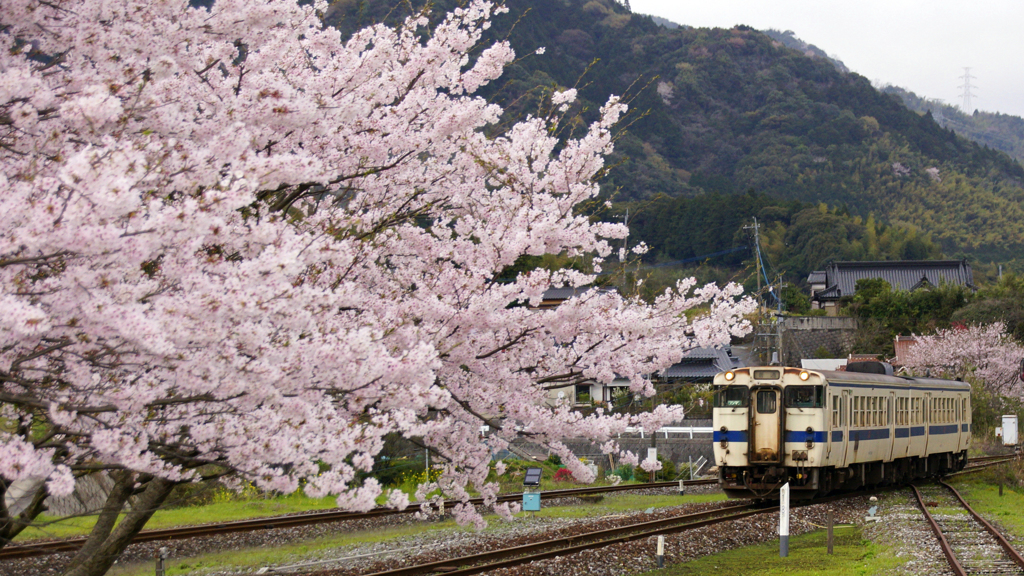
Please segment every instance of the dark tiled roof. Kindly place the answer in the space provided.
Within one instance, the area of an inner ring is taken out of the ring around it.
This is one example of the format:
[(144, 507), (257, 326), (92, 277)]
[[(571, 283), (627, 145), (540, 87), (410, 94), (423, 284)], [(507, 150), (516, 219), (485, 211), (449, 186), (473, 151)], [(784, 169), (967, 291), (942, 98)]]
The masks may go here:
[(565, 300), (582, 294), (594, 288), (591, 286), (584, 286), (582, 287), (566, 287), (550, 288), (545, 291), (542, 297), (543, 300)]
[(826, 282), (827, 275), (825, 271), (812, 271), (809, 275), (807, 281), (810, 284), (821, 284)]
[(538, 308), (547, 309), (556, 307), (563, 302), (571, 298), (579, 296), (596, 289), (600, 292), (611, 292), (615, 290), (614, 288), (595, 287), (591, 285), (577, 287), (552, 287), (546, 290), (542, 296), (542, 302)]
[(817, 293), (816, 298), (824, 300), (854, 295), (857, 280), (869, 278), (881, 278), (887, 281), (894, 290), (910, 291), (928, 285), (939, 286), (942, 282), (974, 288), (971, 267), (965, 260), (937, 260), (935, 261), (907, 261), (833, 262), (828, 265), (825, 271), (827, 289)]
[(681, 361), (664, 370), (660, 377), (665, 378), (682, 378), (686, 379), (709, 378), (720, 372), (737, 367), (740, 361), (729, 355), (727, 349), (710, 348), (696, 348), (685, 353)]

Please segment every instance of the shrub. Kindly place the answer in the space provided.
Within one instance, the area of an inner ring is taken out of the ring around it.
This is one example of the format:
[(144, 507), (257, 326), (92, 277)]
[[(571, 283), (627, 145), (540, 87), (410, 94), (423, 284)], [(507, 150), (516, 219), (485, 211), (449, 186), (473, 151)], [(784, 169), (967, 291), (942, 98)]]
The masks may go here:
[(566, 468), (559, 468), (556, 472), (553, 479), (556, 482), (576, 482), (572, 475), (571, 471)]
[(617, 467), (614, 472), (614, 475), (620, 477), (624, 481), (629, 481), (634, 479), (634, 466), (624, 464)]

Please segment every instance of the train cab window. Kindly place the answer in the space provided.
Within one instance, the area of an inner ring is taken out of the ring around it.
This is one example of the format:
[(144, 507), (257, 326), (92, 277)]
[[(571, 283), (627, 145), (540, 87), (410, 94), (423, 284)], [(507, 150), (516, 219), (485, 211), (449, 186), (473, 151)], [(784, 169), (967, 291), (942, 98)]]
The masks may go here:
[(727, 407), (735, 408), (748, 406), (749, 389), (744, 386), (722, 386), (715, 393), (715, 406), (720, 408)]
[(824, 390), (822, 386), (789, 386), (785, 388), (784, 397), (784, 406), (788, 408), (820, 408), (823, 406), (824, 394)]
[(758, 414), (771, 414), (776, 412), (777, 406), (776, 393), (772, 390), (759, 390), (756, 397)]

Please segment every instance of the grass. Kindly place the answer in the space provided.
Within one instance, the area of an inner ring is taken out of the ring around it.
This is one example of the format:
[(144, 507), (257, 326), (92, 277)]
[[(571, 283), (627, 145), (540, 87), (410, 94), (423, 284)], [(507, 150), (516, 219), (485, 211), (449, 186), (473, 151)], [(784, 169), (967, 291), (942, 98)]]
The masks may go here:
[[(336, 499), (332, 497), (314, 499), (300, 493), (270, 498), (259, 498), (247, 500), (228, 500), (205, 505), (161, 510), (156, 512), (146, 526), (147, 530), (208, 523), (225, 522), (306, 511), (332, 508), (336, 506)], [(96, 521), (96, 516), (79, 517), (63, 519), (41, 516), (37, 521), (41, 526), (29, 527), (15, 538), (16, 542), (44, 538), (63, 538), (87, 535)]]
[[(240, 571), (274, 565), (309, 562), (313, 558), (334, 558), (345, 554), (330, 554), (332, 550), (353, 545), (390, 540), (438, 531), (459, 529), (454, 522), (449, 520), (440, 523), (414, 524), (389, 528), (385, 539), (379, 531), (369, 531), (338, 534), (313, 540), (298, 542), (271, 548), (257, 548), (227, 551), (183, 559), (170, 559), (165, 564), (165, 575), (170, 576), (229, 570)], [(150, 576), (153, 572), (153, 561), (123, 566), (116, 566), (109, 572), (109, 576)]]
[(1017, 537), (1024, 537), (1024, 516), (1020, 515), (1020, 510), (1024, 509), (1024, 494), (1004, 486), (1004, 493), (1000, 498), (998, 485), (969, 480), (951, 483), (977, 512), (989, 521), (994, 523), (1010, 534)]
[(749, 576), (805, 576), (827, 574), (831, 576), (861, 576), (888, 573), (904, 563), (906, 559), (897, 558), (888, 548), (863, 539), (859, 526), (836, 527), (834, 534), (834, 555), (827, 555), (827, 538), (825, 530), (821, 530), (791, 537), (788, 558), (779, 558), (779, 541), (775, 541), (714, 554), (663, 569), (645, 572), (644, 576), (692, 576), (712, 574), (731, 574)]
[[(272, 548), (247, 549), (208, 554), (186, 559), (170, 559), (166, 565), (168, 576), (219, 571), (239, 571), (254, 570), (264, 566), (308, 562), (313, 558), (334, 558), (348, 555), (339, 548), (353, 545), (374, 542), (391, 542), (421, 534), (443, 531), (457, 532), (472, 531), (471, 527), (459, 527), (451, 520), (440, 522), (412, 523), (389, 528), (385, 531), (368, 531), (333, 535)], [(649, 496), (626, 494), (614, 494), (595, 504), (555, 507), (542, 505), (541, 511), (536, 513), (537, 518), (576, 518), (612, 514), (636, 510), (726, 500), (723, 494), (674, 496), (665, 495)], [(153, 562), (118, 567), (110, 572), (110, 576), (140, 576), (153, 574)], [(495, 516), (488, 516), (489, 530), (500, 530), (502, 521)], [(534, 513), (521, 512), (517, 517), (524, 518)]]
[[(330, 497), (316, 499), (305, 496), (302, 492), (268, 498), (259, 496), (239, 498), (232, 493), (225, 492), (216, 502), (209, 504), (159, 510), (146, 525), (145, 530), (160, 529), (209, 523), (226, 522), (332, 508), (336, 507), (336, 498)], [(36, 521), (37, 526), (28, 527), (14, 539), (19, 542), (42, 539), (79, 537), (88, 535), (96, 520), (95, 516), (59, 518), (42, 515)], [(549, 483), (548, 490), (580, 487), (572, 483)], [(674, 504), (658, 503), (646, 506), (668, 506)], [(508, 491), (521, 490), (523, 486), (519, 485)], [(614, 510), (628, 509), (620, 506)], [(589, 510), (581, 507), (581, 511)]]

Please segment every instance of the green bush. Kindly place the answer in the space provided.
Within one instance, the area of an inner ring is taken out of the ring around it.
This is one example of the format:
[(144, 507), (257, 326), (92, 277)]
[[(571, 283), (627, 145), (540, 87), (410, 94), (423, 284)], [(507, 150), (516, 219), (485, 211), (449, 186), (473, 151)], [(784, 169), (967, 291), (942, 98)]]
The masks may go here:
[(634, 479), (634, 467), (630, 465), (623, 464), (614, 469), (614, 474), (620, 477), (622, 481), (630, 481)]

